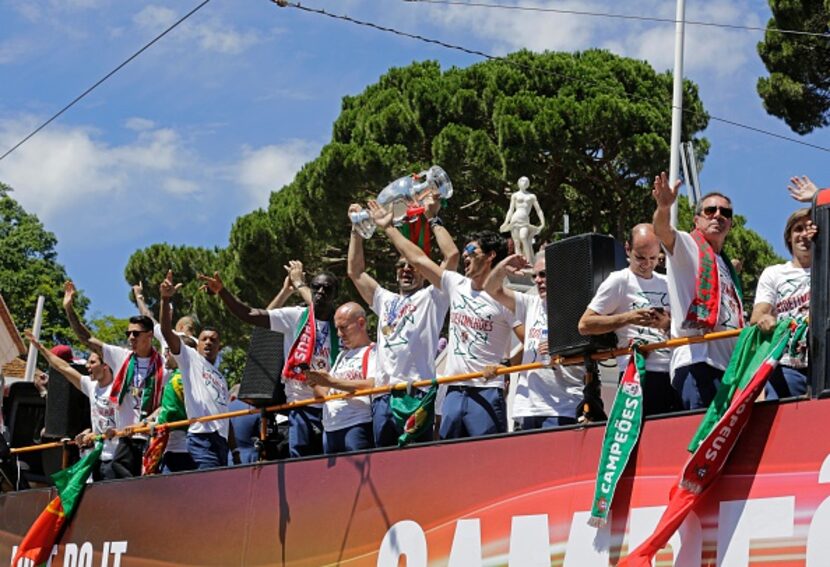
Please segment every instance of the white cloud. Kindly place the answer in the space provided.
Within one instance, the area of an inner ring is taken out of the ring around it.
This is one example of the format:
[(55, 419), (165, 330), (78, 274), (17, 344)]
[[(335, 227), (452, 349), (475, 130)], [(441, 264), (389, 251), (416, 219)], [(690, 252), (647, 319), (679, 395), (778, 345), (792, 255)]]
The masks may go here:
[(319, 147), (306, 141), (296, 140), (278, 145), (271, 145), (256, 149), (244, 148), (243, 156), (236, 169), (236, 176), (239, 181), (246, 189), (253, 205), (259, 207), (266, 206), (271, 192), (279, 190), (285, 185), (291, 182), (296, 174), (304, 164), (314, 158), (319, 151)]
[[(204, 50), (227, 54), (238, 54), (259, 43), (264, 39), (257, 30), (240, 31), (214, 18), (195, 23), (188, 20), (182, 23), (178, 28), (167, 40), (191, 46), (195, 42)], [(181, 16), (174, 11), (163, 6), (151, 5), (141, 10), (133, 19), (134, 23), (140, 28), (151, 33), (159, 33), (174, 23)]]
[(145, 118), (139, 117), (130, 117), (125, 123), (125, 127), (131, 130), (138, 131), (143, 131), (152, 129), (156, 125), (153, 121)]
[(199, 191), (199, 187), (197, 183), (191, 180), (183, 179), (175, 177), (170, 177), (165, 180), (164, 187), (166, 191), (174, 195), (180, 195), (185, 196), (194, 194)]
[[(471, 6), (435, 6), (418, 10), (411, 4), (397, 10), (394, 15), (405, 29), (412, 29), (413, 16), (457, 33), (462, 30), (491, 43), (490, 51), (497, 56), (523, 48), (535, 51), (551, 50), (574, 51), (600, 46), (619, 54), (649, 61), (658, 71), (673, 67), (675, 24), (552, 12), (476, 8)], [(759, 34), (746, 31), (706, 26), (686, 25), (685, 70), (692, 72), (713, 72), (721, 76), (730, 74), (741, 68), (754, 53)], [(663, 0), (645, 0), (617, 3), (606, 1), (584, 2), (570, 1), (556, 2), (555, 9), (597, 14), (624, 14), (675, 19), (675, 3)], [(753, 13), (747, 0), (712, 0), (687, 6), (686, 19), (743, 25), (760, 25), (758, 15)], [(551, 3), (535, 1), (515, 3), (524, 7), (551, 8)]]
[(18, 62), (22, 57), (32, 50), (33, 46), (29, 40), (22, 38), (13, 38), (0, 42), (0, 64), (6, 64)]

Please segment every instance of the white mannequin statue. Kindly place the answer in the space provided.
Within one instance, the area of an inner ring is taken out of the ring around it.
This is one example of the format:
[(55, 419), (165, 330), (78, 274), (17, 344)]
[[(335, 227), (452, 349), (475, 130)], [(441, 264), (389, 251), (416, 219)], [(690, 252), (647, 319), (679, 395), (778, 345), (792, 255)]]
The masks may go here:
[[(535, 254), (533, 250), (533, 239), (545, 226), (544, 216), (535, 194), (528, 192), (529, 182), (528, 177), (522, 176), (518, 181), (519, 190), (511, 195), (511, 202), (503, 224), (499, 227), (500, 232), (510, 232), (514, 243), (516, 253), (522, 255), (531, 265), (535, 260)], [(535, 210), (540, 222), (538, 226), (530, 224), (531, 207)]]

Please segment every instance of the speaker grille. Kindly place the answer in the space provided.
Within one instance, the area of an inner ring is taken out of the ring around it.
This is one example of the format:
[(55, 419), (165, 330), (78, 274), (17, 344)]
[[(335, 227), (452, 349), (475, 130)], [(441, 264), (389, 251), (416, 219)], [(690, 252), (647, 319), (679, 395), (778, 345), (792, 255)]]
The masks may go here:
[(281, 380), (281, 374), (284, 363), (284, 338), (282, 334), (255, 326), (252, 333), (247, 355), (246, 364), (240, 385), (239, 398), (248, 403), (258, 407), (284, 403), (286, 398)]
[(545, 248), (549, 347), (552, 355), (572, 355), (588, 353), (603, 348), (612, 348), (616, 343), (616, 338), (613, 334), (585, 337), (578, 333), (578, 322), (602, 282), (613, 271), (623, 267), (619, 262), (621, 248), (612, 237), (593, 233), (589, 233), (557, 241)]

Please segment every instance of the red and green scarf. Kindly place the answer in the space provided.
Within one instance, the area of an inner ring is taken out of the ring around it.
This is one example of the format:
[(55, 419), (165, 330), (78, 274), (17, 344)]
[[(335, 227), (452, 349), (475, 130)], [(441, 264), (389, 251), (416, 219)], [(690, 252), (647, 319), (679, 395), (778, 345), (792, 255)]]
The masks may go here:
[[(282, 373), (283, 378), (292, 380), (305, 381), (305, 372), (310, 366), (314, 353), (317, 349), (316, 322), (312, 305), (304, 310), (297, 327), (297, 336), (288, 353)], [(328, 340), (330, 347), (329, 359), (331, 368), (334, 364), (339, 354), (339, 340), (332, 321), (328, 321)]]
[[(696, 229), (690, 233), (698, 248), (698, 272), (696, 278), (696, 287), (695, 296), (690, 306), (683, 324), (683, 328), (690, 328), (710, 330), (714, 329), (718, 321), (721, 298), (721, 293), (717, 260), (717, 255), (700, 230)], [(739, 301), (742, 302), (742, 289), (739, 277), (727, 255), (722, 251), (720, 255), (728, 268)], [(738, 312), (739, 327), (744, 327), (742, 308)]]
[[(163, 381), (164, 364), (159, 352), (152, 348), (150, 356), (150, 364), (143, 385), (141, 397), (140, 413), (142, 420), (150, 415), (160, 404)], [(111, 402), (117, 405), (122, 404), (128, 390), (135, 382), (137, 366), (137, 355), (133, 352), (124, 362), (114, 378), (110, 396)]]
[(166, 423), (177, 421), (186, 420), (187, 416), (184, 401), (183, 384), (180, 369), (176, 368), (164, 388), (161, 403), (161, 408), (158, 415), (157, 424), (153, 437), (144, 455), (142, 474), (147, 475), (158, 474), (162, 458), (169, 440), (170, 430)]
[(431, 230), (428, 224), (428, 221), (424, 215), (419, 215), (413, 222), (402, 225), (399, 230), (405, 237), (415, 244), (429, 256), (431, 252)]

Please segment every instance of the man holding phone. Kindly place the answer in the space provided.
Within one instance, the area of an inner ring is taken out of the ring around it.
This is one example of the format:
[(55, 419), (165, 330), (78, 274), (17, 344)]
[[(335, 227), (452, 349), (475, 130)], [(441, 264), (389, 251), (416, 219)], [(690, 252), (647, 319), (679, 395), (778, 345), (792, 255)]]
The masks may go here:
[[(612, 332), (616, 334), (619, 347), (628, 347), (632, 342), (655, 343), (667, 340), (671, 318), (668, 311), (669, 299), (667, 278), (655, 271), (659, 259), (660, 243), (651, 224), (639, 224), (633, 228), (625, 247), (630, 267), (611, 273), (600, 286), (579, 322), (579, 332), (584, 335), (597, 335)], [(671, 353), (668, 349), (660, 349), (649, 353), (646, 359), (646, 375), (643, 379), (644, 409), (645, 416), (679, 410), (679, 399), (672, 387), (669, 372)], [(621, 374), (625, 370), (628, 360), (628, 354), (617, 359)]]

